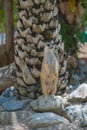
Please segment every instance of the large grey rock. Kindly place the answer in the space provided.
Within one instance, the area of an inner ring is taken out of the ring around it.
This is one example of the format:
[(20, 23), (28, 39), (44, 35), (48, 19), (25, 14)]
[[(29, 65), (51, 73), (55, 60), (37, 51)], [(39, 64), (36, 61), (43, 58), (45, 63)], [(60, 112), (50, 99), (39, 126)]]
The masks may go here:
[(0, 130), (30, 130), (25, 124), (21, 123), (14, 123), (13, 125), (9, 125), (3, 126), (0, 127)]
[(79, 103), (77, 102), (87, 101), (87, 84), (86, 83), (82, 83), (84, 84), (79, 85), (79, 87), (71, 93), (67, 95), (67, 100), (71, 102), (75, 102)]
[(87, 126), (87, 107), (83, 108), (81, 112), (82, 116), (80, 119), (81, 126)]
[(65, 99), (64, 99), (60, 96), (55, 96), (55, 100), (53, 100), (51, 96), (48, 96), (48, 101), (46, 102), (45, 103), (44, 96), (40, 96), (38, 99), (30, 103), (30, 104), (33, 109), (34, 110), (40, 112), (53, 112), (63, 116), (67, 118), (68, 120), (68, 117), (66, 117), (66, 113), (64, 112), (64, 108), (67, 103)]
[(14, 99), (7, 101), (3, 103), (2, 102), (2, 106), (5, 110), (9, 111), (20, 110), (24, 108), (30, 101), (29, 99), (25, 100), (20, 100), (18, 101)]
[(0, 105), (2, 105), (2, 104), (11, 100), (13, 100), (11, 98), (7, 98), (7, 97), (0, 96)]
[[(24, 111), (20, 111), (8, 112), (6, 111), (0, 112), (0, 125), (4, 125), (2, 126), (6, 125), (10, 125), (21, 122), (25, 121), (25, 119), (29, 117), (36, 112), (31, 111), (28, 111), (22, 110)], [(0, 128), (0, 130), (1, 130), (1, 129)]]
[(62, 124), (49, 126), (48, 127), (35, 129), (36, 130), (87, 130), (87, 127), (83, 128), (80, 126), (78, 121), (74, 121), (73, 123), (69, 123), (65, 124), (64, 123)]
[(45, 112), (45, 113), (38, 113), (31, 116), (24, 121), (27, 122), (29, 126), (33, 128), (40, 127), (44, 127), (56, 124), (65, 123), (69, 123), (69, 121), (63, 117), (60, 116), (51, 112), (47, 112), (49, 113)]
[(79, 104), (81, 105), (76, 105), (70, 106), (65, 108), (65, 110), (67, 114), (70, 118), (72, 122), (76, 120), (79, 120), (81, 126), (87, 126), (87, 104), (83, 105)]

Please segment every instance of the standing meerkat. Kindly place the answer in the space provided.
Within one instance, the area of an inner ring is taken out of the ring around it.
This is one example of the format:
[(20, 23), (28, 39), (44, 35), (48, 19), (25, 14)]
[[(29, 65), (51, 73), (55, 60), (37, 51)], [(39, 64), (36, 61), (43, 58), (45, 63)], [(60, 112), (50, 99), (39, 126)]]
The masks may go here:
[(56, 57), (54, 53), (54, 48), (53, 43), (47, 43), (49, 44), (45, 45), (44, 52), (44, 57), (42, 62), (41, 75), (40, 77), (41, 81), (42, 92), (45, 97), (45, 101), (47, 101), (48, 95), (50, 93), (52, 94), (52, 98), (55, 99), (54, 96), (55, 98), (55, 94), (57, 89), (58, 79), (58, 75), (59, 65)]

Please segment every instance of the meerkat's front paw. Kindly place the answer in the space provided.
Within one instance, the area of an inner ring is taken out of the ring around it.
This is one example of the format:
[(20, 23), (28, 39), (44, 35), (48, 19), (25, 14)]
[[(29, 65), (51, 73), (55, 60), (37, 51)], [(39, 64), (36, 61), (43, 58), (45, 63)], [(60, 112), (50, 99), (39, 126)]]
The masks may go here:
[(52, 95), (52, 98), (55, 102), (56, 99), (55, 95)]
[(44, 97), (45, 103), (47, 103), (48, 97), (46, 96)]

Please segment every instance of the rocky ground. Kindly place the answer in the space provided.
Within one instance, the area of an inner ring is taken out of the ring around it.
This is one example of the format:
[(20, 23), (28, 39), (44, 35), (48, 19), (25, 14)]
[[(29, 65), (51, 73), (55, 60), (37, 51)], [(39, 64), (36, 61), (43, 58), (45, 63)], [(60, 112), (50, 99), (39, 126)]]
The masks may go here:
[(28, 99), (18, 101), (14, 98), (7, 97), (3, 96), (0, 97), (0, 130), (79, 130), (87, 130), (87, 85), (86, 83), (82, 83), (84, 84), (79, 85), (76, 89), (65, 97), (57, 96), (55, 96), (55, 100), (52, 99), (50, 95), (48, 98), (48, 101), (46, 102), (45, 103), (44, 98), (45, 97), (41, 96), (36, 100), (32, 100)]
[(80, 60), (79, 64), (78, 69), (75, 74), (73, 74), (71, 81), (71, 85), (68, 87), (70, 88), (68, 93), (65, 97), (61, 96), (55, 96), (55, 100), (53, 100), (51, 96), (48, 97), (48, 101), (46, 102), (44, 101), (44, 97), (42, 96), (35, 100), (26, 98), (22, 100), (16, 100), (16, 93), (14, 89), (14, 87), (12, 87), (4, 91), (0, 97), (0, 130), (79, 130), (87, 130), (87, 64), (82, 60)]
[(21, 100), (18, 101), (14, 95), (10, 94), (10, 90), (8, 96), (7, 95), (7, 91), (4, 92), (0, 97), (0, 130), (79, 130), (87, 130), (87, 84), (85, 83), (83, 83), (76, 86), (76, 89), (72, 84), (72, 92), (71, 92), (65, 97), (59, 96), (55, 96), (55, 100), (53, 100), (51, 96), (48, 97), (48, 101), (46, 102), (44, 101), (44, 97), (42, 96), (35, 100), (27, 99), (28, 98)]

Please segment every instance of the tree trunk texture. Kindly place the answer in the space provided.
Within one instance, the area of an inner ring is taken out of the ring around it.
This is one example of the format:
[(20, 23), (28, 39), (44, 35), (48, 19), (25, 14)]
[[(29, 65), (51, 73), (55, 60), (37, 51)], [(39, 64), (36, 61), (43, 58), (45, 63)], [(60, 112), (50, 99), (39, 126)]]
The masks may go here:
[(13, 62), (14, 56), (14, 31), (13, 18), (13, 4), (12, 0), (7, 0), (9, 1), (5, 0), (4, 2), (5, 8), (5, 12), (6, 26), (6, 50), (8, 62), (8, 64)]
[(11, 86), (13, 86), (15, 83), (15, 77), (14, 73), (15, 75), (14, 64), (13, 64), (0, 68), (0, 93)]
[(18, 11), (17, 32), (17, 36), (15, 48), (15, 55), (16, 73), (17, 89), (19, 92), (20, 97), (22, 97), (29, 96), (32, 91), (36, 94), (36, 96), (40, 94), (41, 92), (40, 81), (40, 77), (41, 65), (43, 57), (43, 51), (44, 47), (47, 42), (54, 41), (55, 47), (55, 53), (59, 61), (60, 65), (59, 79), (57, 95), (60, 91), (58, 90), (65, 89), (68, 82), (68, 73), (66, 70), (67, 65), (66, 58), (64, 51), (64, 45), (62, 42), (62, 38), (60, 34), (60, 25), (58, 21), (58, 8), (55, 6), (56, 2), (55, 0), (54, 1), (50, 0), (29, 0), (23, 1), (25, 0), (19, 0), (18, 3), (17, 7)]

